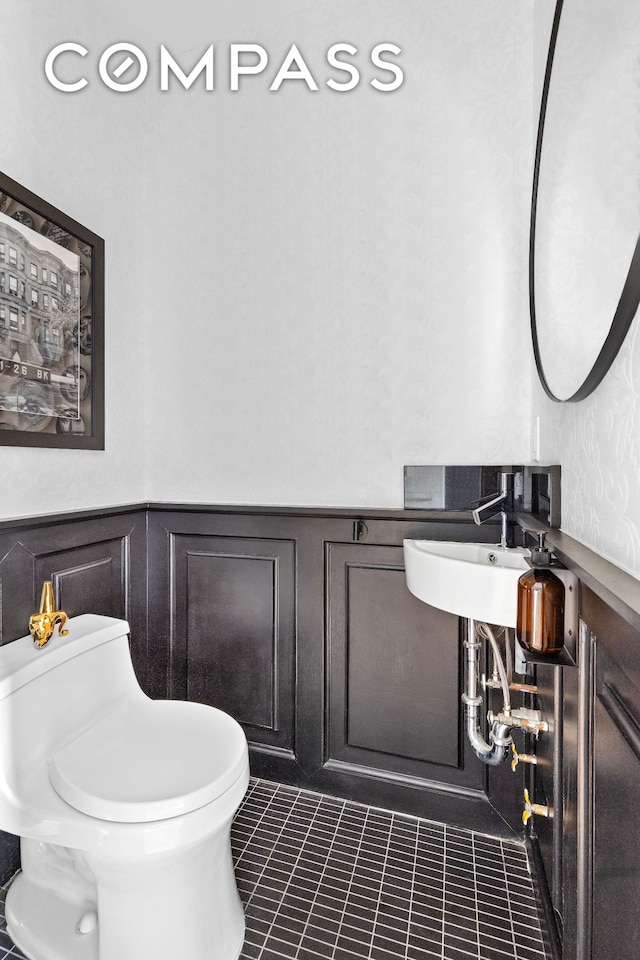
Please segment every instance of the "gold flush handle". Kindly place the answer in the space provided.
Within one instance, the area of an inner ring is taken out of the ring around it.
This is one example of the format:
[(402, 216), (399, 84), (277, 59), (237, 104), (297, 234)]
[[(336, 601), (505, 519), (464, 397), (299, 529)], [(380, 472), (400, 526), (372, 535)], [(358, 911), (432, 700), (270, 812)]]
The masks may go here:
[(34, 639), (35, 646), (41, 648), (51, 639), (57, 623), (60, 637), (68, 634), (68, 630), (62, 628), (69, 618), (64, 611), (54, 611), (54, 601), (53, 586), (51, 581), (44, 581), (42, 591), (40, 609), (39, 613), (31, 615), (29, 622), (29, 630)]

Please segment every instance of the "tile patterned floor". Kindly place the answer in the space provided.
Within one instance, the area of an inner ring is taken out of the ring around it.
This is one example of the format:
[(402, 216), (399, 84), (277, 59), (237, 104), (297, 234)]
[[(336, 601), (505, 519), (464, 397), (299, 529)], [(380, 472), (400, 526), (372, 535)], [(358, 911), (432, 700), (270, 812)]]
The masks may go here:
[(243, 954), (244, 960), (390, 960), (404, 957), (413, 960), (545, 960), (540, 924), (524, 846), (431, 822), (261, 781), (253, 781), (234, 824), (233, 846), (238, 884), (246, 908), (247, 932)]
[[(253, 778), (233, 825), (232, 842), (239, 889), (245, 906), (247, 931), (241, 960), (462, 960), (547, 960), (525, 850), (522, 845)], [(4, 889), (0, 897), (0, 959), (23, 958), (4, 930)]]
[(24, 960), (24, 954), (15, 947), (12, 942), (6, 931), (5, 902), (7, 886), (0, 888), (0, 960), (15, 960), (15, 958), (20, 958), (20, 960)]

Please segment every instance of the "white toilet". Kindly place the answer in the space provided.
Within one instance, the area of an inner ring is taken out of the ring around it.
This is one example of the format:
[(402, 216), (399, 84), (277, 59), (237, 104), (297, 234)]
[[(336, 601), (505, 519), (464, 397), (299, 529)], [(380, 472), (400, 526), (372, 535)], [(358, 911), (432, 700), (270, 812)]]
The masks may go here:
[(68, 621), (68, 636), (56, 636), (40, 650), (28, 636), (0, 648), (0, 828), (21, 837), (22, 869), (7, 892), (6, 911), (9, 935), (30, 959), (45, 960), (235, 960), (242, 948), (245, 917), (235, 883), (230, 844), (230, 823), (247, 789), (249, 774), (247, 742), (240, 725), (216, 708), (190, 702), (149, 700), (139, 687), (131, 664), (126, 621), (85, 614)]

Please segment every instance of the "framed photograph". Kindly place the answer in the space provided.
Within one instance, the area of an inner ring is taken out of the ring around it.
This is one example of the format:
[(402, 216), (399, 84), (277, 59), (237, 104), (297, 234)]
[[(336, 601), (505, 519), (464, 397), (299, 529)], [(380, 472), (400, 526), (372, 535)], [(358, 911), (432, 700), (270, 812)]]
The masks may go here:
[(0, 444), (78, 449), (104, 449), (104, 240), (0, 172)]

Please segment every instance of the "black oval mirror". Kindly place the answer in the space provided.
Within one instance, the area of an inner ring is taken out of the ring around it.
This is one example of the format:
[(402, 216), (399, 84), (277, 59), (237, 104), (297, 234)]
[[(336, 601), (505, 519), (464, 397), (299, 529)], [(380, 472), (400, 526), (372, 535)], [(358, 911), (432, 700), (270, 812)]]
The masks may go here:
[(602, 380), (619, 350), (640, 303), (640, 3), (636, 0), (558, 0), (552, 29), (541, 104), (535, 162), (530, 235), (529, 278), (531, 323), (535, 362), (546, 395), (557, 401), (578, 401), (589, 395)]

